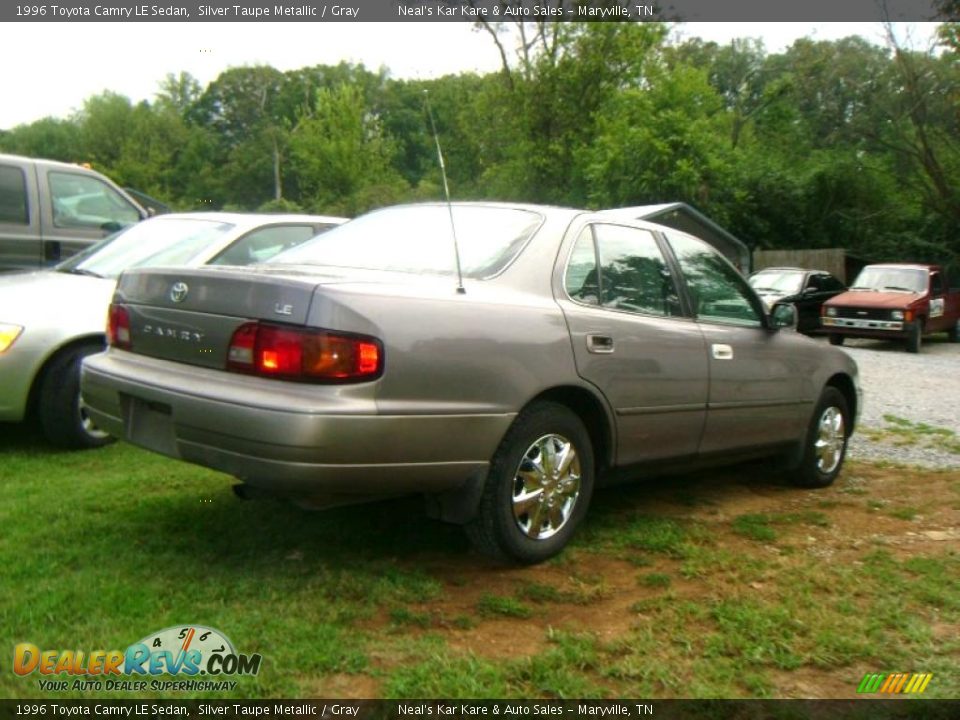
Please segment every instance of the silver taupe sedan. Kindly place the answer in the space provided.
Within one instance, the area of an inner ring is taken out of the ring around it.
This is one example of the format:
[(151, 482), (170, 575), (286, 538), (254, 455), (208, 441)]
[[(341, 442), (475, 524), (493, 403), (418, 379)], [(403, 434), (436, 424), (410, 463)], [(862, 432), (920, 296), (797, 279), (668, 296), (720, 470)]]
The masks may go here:
[(538, 562), (560, 551), (586, 513), (594, 487), (630, 472), (774, 455), (783, 460), (800, 486), (826, 486), (838, 475), (860, 403), (856, 366), (844, 352), (817, 344), (793, 331), (794, 309), (784, 305), (769, 316), (743, 277), (710, 246), (677, 230), (577, 210), (506, 204), (431, 204), (395, 207), (373, 212), (256, 267), (135, 270), (123, 273), (110, 312), (110, 348), (83, 362), (83, 397), (96, 424), (142, 447), (240, 477), (244, 494), (271, 493), (315, 506), (423, 492), (433, 516), (463, 524), (480, 551), (515, 562)]
[(109, 435), (93, 425), (79, 401), (79, 367), (83, 356), (104, 350), (108, 307), (121, 271), (130, 267), (157, 265), (246, 264), (262, 260), (309, 239), (328, 228), (344, 223), (344, 218), (304, 215), (264, 215), (229, 213), (188, 213), (163, 215), (134, 225), (50, 270), (0, 275), (0, 421), (19, 422), (35, 410), (47, 438), (58, 445), (76, 448), (95, 447), (109, 441)]

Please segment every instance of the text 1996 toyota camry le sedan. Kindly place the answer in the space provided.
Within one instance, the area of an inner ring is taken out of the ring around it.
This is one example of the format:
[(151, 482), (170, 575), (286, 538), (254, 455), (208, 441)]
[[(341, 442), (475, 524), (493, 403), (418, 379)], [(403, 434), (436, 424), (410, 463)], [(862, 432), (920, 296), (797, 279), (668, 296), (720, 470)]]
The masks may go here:
[(768, 455), (783, 457), (800, 486), (825, 486), (839, 474), (859, 403), (856, 366), (846, 354), (779, 328), (796, 320), (789, 305), (768, 314), (743, 277), (709, 245), (676, 230), (578, 210), (502, 204), (432, 204), (395, 207), (373, 212), (253, 268), (133, 270), (122, 275), (110, 312), (110, 348), (84, 362), (82, 391), (95, 423), (139, 446), (236, 475), (250, 488), (318, 505), (409, 493), (425, 493), (433, 515), (463, 524), (480, 551), (513, 561), (537, 563), (564, 547), (586, 512), (595, 484), (628, 474), (613, 470), (674, 467)]

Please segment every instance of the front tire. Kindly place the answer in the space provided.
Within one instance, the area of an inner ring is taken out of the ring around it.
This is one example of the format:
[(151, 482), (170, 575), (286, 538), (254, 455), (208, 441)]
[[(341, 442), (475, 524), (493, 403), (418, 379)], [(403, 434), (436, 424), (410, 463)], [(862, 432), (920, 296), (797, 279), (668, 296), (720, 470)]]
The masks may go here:
[(828, 336), (830, 345), (835, 346), (843, 346), (845, 338), (843, 335), (831, 334)]
[(811, 418), (804, 442), (802, 459), (792, 472), (791, 478), (794, 484), (801, 487), (814, 488), (826, 487), (832, 484), (842, 468), (850, 432), (850, 415), (849, 406), (845, 396), (836, 387), (828, 386), (824, 390)]
[(41, 426), (45, 436), (52, 444), (68, 449), (86, 449), (102, 447), (115, 439), (94, 425), (80, 399), (80, 366), (84, 357), (100, 352), (104, 349), (99, 345), (88, 344), (75, 347), (63, 352), (52, 361), (46, 370), (40, 384), (38, 409)]
[(906, 344), (906, 351), (912, 353), (918, 353), (922, 347), (923, 324), (918, 318), (910, 327)]
[(568, 542), (585, 515), (593, 492), (595, 473), (593, 450), (589, 435), (579, 417), (565, 406), (550, 402), (536, 402), (521, 413), (503, 439), (492, 460), (476, 517), (464, 527), (477, 551), (498, 560), (522, 564), (539, 563), (559, 553)]

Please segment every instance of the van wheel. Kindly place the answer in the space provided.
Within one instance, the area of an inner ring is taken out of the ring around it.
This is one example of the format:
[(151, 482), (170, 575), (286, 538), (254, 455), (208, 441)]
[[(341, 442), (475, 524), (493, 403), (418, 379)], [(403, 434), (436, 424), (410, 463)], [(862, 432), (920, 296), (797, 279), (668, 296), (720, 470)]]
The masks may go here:
[(464, 527), (477, 551), (498, 560), (524, 564), (539, 563), (559, 553), (568, 542), (585, 515), (592, 495), (595, 474), (593, 451), (588, 433), (579, 417), (566, 407), (552, 402), (538, 402), (523, 411), (506, 434), (492, 460), (476, 517)]
[(827, 487), (833, 483), (840, 471), (844, 460), (849, 436), (850, 416), (848, 404), (844, 395), (836, 387), (828, 386), (824, 390), (811, 418), (804, 442), (802, 459), (792, 472), (792, 481), (797, 486), (811, 488)]
[(844, 344), (845, 338), (843, 335), (832, 334), (828, 336), (829, 342), (832, 346), (841, 346)]
[(46, 369), (40, 385), (38, 410), (40, 422), (45, 436), (51, 443), (67, 449), (83, 449), (100, 447), (112, 442), (113, 438), (93, 423), (81, 401), (80, 394), (80, 365), (85, 356), (102, 352), (103, 346), (88, 344), (69, 349), (55, 358)]

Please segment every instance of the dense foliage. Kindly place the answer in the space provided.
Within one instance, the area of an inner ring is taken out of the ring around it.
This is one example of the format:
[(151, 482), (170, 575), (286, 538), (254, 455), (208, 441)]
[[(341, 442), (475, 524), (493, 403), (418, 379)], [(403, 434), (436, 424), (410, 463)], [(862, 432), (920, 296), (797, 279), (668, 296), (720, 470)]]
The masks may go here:
[[(153, 102), (137, 103), (110, 92), (87, 99), (81, 111), (67, 119), (48, 118), (0, 133), (0, 150), (91, 164), (121, 183), (154, 195), (177, 208), (297, 209), (352, 215), (387, 203), (442, 198), (442, 182), (424, 100), (428, 92), (454, 198), (511, 200), (594, 207), (685, 201), (701, 209), (755, 249), (842, 247), (869, 259), (909, 259), (956, 263), (960, 257), (960, 54), (956, 25), (940, 26), (941, 47), (925, 52), (900, 48), (891, 36), (885, 48), (854, 37), (829, 42), (800, 39), (783, 53), (768, 54), (759, 40), (738, 40), (725, 46), (696, 39), (670, 43), (665, 25), (650, 23), (548, 23), (481, 26), (502, 51), (503, 70), (489, 75), (460, 74), (428, 81), (398, 80), (356, 65), (319, 66), (284, 72), (265, 66), (230, 68), (204, 88), (187, 74), (167, 76)], [(517, 53), (509, 49), (520, 32), (525, 42)]]

